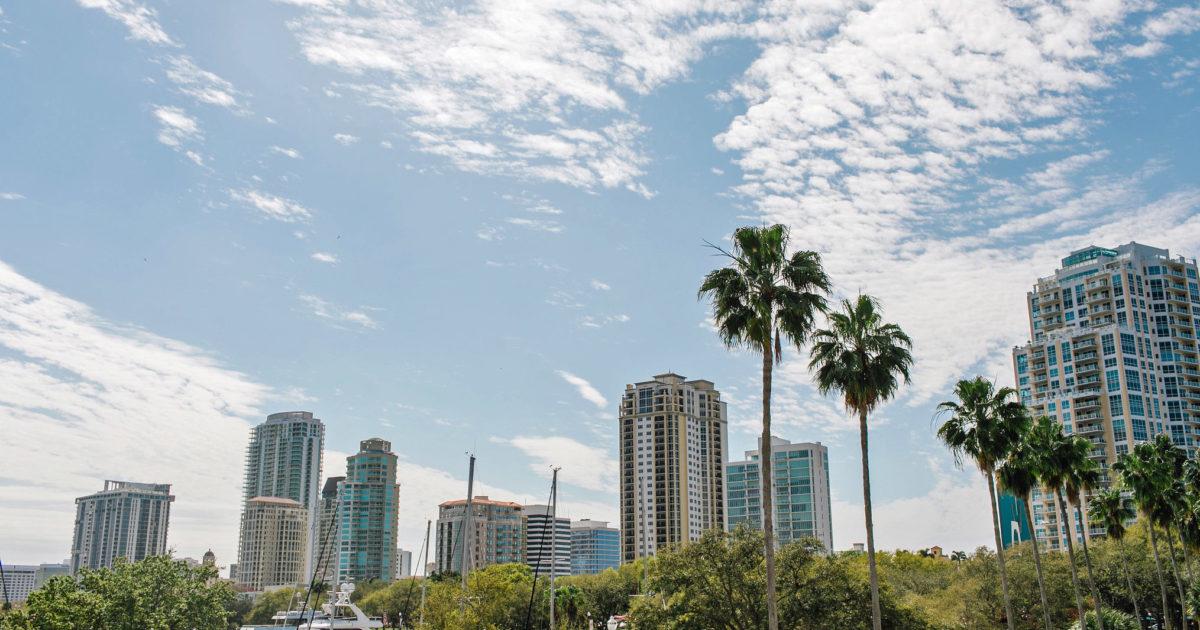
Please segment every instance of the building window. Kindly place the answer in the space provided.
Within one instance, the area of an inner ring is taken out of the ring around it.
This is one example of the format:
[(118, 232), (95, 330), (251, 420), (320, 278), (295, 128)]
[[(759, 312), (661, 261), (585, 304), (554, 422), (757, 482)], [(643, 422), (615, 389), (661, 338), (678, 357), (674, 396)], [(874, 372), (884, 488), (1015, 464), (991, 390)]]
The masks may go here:
[(1109, 355), (1115, 353), (1114, 336), (1111, 334), (1101, 335), (1102, 354)]
[[(1120, 394), (1109, 396), (1109, 404), (1110, 416), (1118, 416), (1123, 415), (1123, 411), (1122, 398)], [(1116, 420), (1114, 420), (1114, 431), (1116, 431)]]

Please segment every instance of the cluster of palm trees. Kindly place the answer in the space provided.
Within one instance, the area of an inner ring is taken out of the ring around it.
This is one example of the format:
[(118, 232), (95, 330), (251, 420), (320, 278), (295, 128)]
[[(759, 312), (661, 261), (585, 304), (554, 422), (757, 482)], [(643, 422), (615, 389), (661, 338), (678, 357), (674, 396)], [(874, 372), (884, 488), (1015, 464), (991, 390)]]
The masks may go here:
[[(706, 275), (698, 296), (710, 298), (719, 337), (727, 347), (744, 347), (762, 356), (762, 420), (761, 461), (771, 462), (771, 425), (770, 404), (773, 368), (781, 361), (784, 341), (798, 349), (805, 343), (812, 342), (809, 366), (820, 394), (839, 393), (848, 412), (857, 416), (859, 421), (866, 532), (873, 628), (882, 629), (870, 489), (867, 422), (869, 413), (895, 395), (902, 380), (907, 384), (912, 360), (910, 339), (899, 327), (882, 319), (876, 299), (866, 295), (842, 302), (840, 310), (829, 312), (826, 300), (831, 284), (817, 252), (799, 251), (787, 256), (789, 232), (784, 225), (745, 227), (734, 231), (731, 251), (709, 244), (730, 263)], [(772, 501), (772, 474), (761, 474), (761, 484), (768, 621), (769, 630), (778, 630)], [(828, 327), (817, 329), (817, 317), (825, 314)]]
[[(1162, 527), (1171, 546), (1177, 537), (1184, 549), (1186, 570), (1191, 583), (1190, 552), (1200, 549), (1200, 465), (1190, 459), (1163, 433), (1150, 442), (1135, 446), (1132, 453), (1122, 455), (1111, 469), (1119, 475), (1114, 480), (1090, 455), (1094, 445), (1087, 439), (1065, 433), (1062, 425), (1047, 417), (1032, 418), (1011, 387), (998, 388), (982, 377), (957, 382), (954, 392), (956, 400), (939, 403), (936, 413), (945, 420), (936, 432), (960, 464), (967, 458), (973, 461), (987, 480), (1007, 624), (1012, 630), (1015, 618), (1009, 597), (996, 501), (996, 484), (1022, 502), (1028, 527), (1033, 532), (1031, 496), (1036, 488), (1053, 496), (1060, 512), (1058, 526), (1062, 531), (1070, 527), (1069, 510), (1074, 512), (1076, 523), (1102, 526), (1107, 536), (1119, 544), (1126, 581), (1137, 619), (1143, 619), (1129, 574), (1122, 538), (1136, 506), (1149, 528), (1162, 597), (1162, 611), (1169, 625), (1167, 585), (1158, 552), (1157, 527)], [(1087, 543), (1091, 531), (1069, 532), (1065, 535), (1078, 618), (1084, 619), (1085, 609), (1075, 557), (1075, 538), (1080, 534), (1084, 568), (1099, 630), (1103, 630), (1102, 602), (1095, 584)], [(1037, 578), (1046, 627), (1051, 627), (1050, 608), (1042, 576), (1036, 535), (1032, 539)], [(1180, 603), (1188, 601), (1173, 553), (1168, 554)], [(1186, 610), (1181, 610), (1181, 627), (1187, 628)]]

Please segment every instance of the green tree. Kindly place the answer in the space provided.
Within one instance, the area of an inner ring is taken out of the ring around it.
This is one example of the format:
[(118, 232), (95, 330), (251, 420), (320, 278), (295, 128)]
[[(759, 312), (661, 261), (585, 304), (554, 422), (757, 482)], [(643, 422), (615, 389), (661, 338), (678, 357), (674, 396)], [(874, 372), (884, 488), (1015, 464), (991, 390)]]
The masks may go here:
[(1186, 597), (1175, 558), (1172, 531), (1172, 526), (1178, 512), (1182, 511), (1182, 481), (1187, 455), (1175, 445), (1167, 434), (1159, 434), (1151, 444), (1160, 466), (1166, 474), (1159, 491), (1159, 496), (1153, 516), (1153, 521), (1164, 528), (1166, 534), (1167, 550), (1181, 605), (1181, 627), (1188, 628), (1187, 615), (1184, 603)]
[[(1038, 460), (1033, 441), (1034, 434), (1038, 424), (1053, 423), (1049, 418), (1043, 417), (1034, 423), (1027, 426), (1020, 436), (1018, 442), (1012, 450), (1007, 459), (998, 469), (997, 476), (1001, 487), (1018, 498), (1021, 502), (1029, 530), (1033, 532), (1031, 493), (1038, 485)], [(1051, 628), (1050, 609), (1041, 566), (1041, 559), (1035, 535), (1031, 537), (1037, 580), (1046, 628)]]
[(1132, 520), (1136, 515), (1134, 510), (1129, 506), (1127, 501), (1122, 495), (1119, 489), (1109, 488), (1093, 495), (1091, 501), (1091, 522), (1101, 525), (1105, 528), (1108, 539), (1117, 543), (1120, 550), (1122, 565), (1122, 570), (1126, 580), (1135, 615), (1138, 620), (1142, 619), (1132, 581), (1129, 572), (1127, 557), (1124, 545), (1125, 523)]
[(1162, 461), (1151, 444), (1137, 444), (1131, 453), (1119, 457), (1113, 468), (1120, 476), (1123, 485), (1133, 491), (1133, 499), (1146, 523), (1149, 532), (1157, 576), (1161, 593), (1163, 621), (1169, 626), (1173, 625), (1170, 620), (1167, 591), (1157, 546), (1157, 540), (1153, 521), (1155, 514), (1161, 512), (1161, 492), (1170, 482), (1170, 470)]
[(1036, 445), (1041, 457), (1039, 469), (1044, 487), (1055, 495), (1060, 513), (1059, 529), (1066, 534), (1072, 581), (1078, 613), (1078, 618), (1083, 619), (1085, 612), (1075, 562), (1074, 541), (1075, 533), (1070, 526), (1067, 504), (1063, 491), (1075, 469), (1082, 461), (1086, 461), (1091, 445), (1085, 440), (1078, 440), (1064, 434), (1061, 425), (1056, 424), (1038, 432), (1036, 439)]
[(1090, 535), (1090, 528), (1086, 505), (1086, 494), (1090, 493), (1099, 483), (1099, 474), (1098, 465), (1088, 456), (1093, 446), (1089, 441), (1079, 436), (1075, 441), (1083, 444), (1076, 449), (1075, 460), (1067, 470), (1064, 479), (1064, 488), (1068, 501), (1074, 505), (1077, 515), (1077, 521), (1084, 529), (1082, 541), (1086, 572), (1096, 614), (1096, 623), (1100, 630), (1105, 630), (1105, 618), (1100, 613), (1102, 603), (1099, 593), (1096, 588), (1088, 546)]
[(227, 608), (237, 596), (227, 582), (217, 581), (217, 568), (205, 565), (192, 568), (163, 554), (132, 563), (120, 558), (110, 569), (80, 570), (76, 580), (68, 576), (55, 577), (29, 596), (24, 609), (5, 617), (0, 625), (5, 630), (186, 630), (224, 630), (229, 612)]
[(897, 325), (883, 322), (876, 299), (861, 294), (856, 301), (843, 300), (841, 311), (829, 314), (829, 328), (815, 332), (809, 367), (815, 372), (818, 391), (824, 395), (836, 390), (841, 393), (847, 410), (858, 415), (859, 422), (868, 564), (872, 607), (872, 627), (876, 630), (882, 629), (878, 579), (876, 569), (869, 473), (867, 415), (896, 393), (902, 378), (905, 383), (909, 383), (909, 370), (912, 362), (911, 340)]
[[(780, 362), (784, 339), (798, 347), (806, 341), (813, 328), (815, 315), (825, 310), (825, 299), (830, 283), (816, 251), (797, 251), (788, 257), (789, 231), (783, 224), (767, 227), (743, 227), (734, 231), (732, 253), (713, 246), (722, 255), (729, 259), (729, 265), (710, 272), (701, 285), (698, 298), (710, 298), (719, 336), (727, 347), (745, 347), (762, 356), (762, 422), (761, 457), (767, 471), (771, 464), (771, 417), (770, 406), (773, 367)], [(769, 630), (778, 630), (778, 625), (772, 504), (772, 474), (760, 474), (763, 518), (768, 624)]]
[(950, 416), (937, 430), (937, 435), (950, 449), (958, 466), (966, 456), (972, 459), (987, 480), (1002, 590), (1009, 630), (1014, 630), (1015, 620), (1008, 591), (995, 490), (995, 472), (998, 465), (1012, 454), (1030, 425), (1028, 413), (1016, 398), (1016, 390), (1007, 386), (996, 391), (993, 383), (977, 375), (974, 379), (958, 381), (954, 391), (957, 401), (944, 401), (937, 406), (939, 416)]

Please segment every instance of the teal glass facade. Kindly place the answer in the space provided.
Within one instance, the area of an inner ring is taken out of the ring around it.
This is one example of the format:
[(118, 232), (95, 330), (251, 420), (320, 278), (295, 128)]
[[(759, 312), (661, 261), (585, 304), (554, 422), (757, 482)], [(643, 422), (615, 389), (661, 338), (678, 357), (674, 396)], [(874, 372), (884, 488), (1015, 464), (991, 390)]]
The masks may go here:
[[(827, 448), (817, 443), (792, 444), (778, 438), (772, 438), (774, 510), (775, 531), (781, 546), (807, 536), (820, 540), (827, 550), (833, 547), (828, 478)], [(731, 532), (741, 523), (758, 530), (762, 528), (762, 514), (759, 451), (748, 451), (746, 461), (726, 463), (726, 528)]]

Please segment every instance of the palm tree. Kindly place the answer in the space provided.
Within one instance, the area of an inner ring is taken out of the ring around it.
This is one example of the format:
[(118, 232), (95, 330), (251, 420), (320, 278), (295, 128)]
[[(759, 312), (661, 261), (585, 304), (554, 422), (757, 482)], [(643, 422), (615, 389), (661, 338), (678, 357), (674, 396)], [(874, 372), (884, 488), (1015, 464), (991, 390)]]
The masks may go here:
[[(1033, 533), (1031, 494), (1033, 489), (1038, 486), (1038, 460), (1034, 450), (1036, 438), (1040, 426), (1042, 432), (1051, 431), (1054, 421), (1043, 416), (1028, 428), (1006, 462), (1001, 465), (996, 473), (1001, 487), (1018, 498), (1022, 503), (1029, 528)], [(1047, 595), (1044, 583), (1036, 534), (1030, 537), (1034, 553), (1035, 566), (1044, 617), (1047, 629), (1052, 627)]]
[(1045, 435), (1039, 435), (1037, 450), (1039, 454), (1041, 478), (1044, 488), (1055, 495), (1060, 511), (1059, 531), (1065, 533), (1068, 549), (1069, 562), (1079, 619), (1084, 619), (1084, 611), (1074, 554), (1074, 532), (1070, 527), (1066, 501), (1063, 494), (1063, 489), (1075, 466), (1080, 462), (1086, 460), (1090, 445), (1086, 440), (1077, 440), (1064, 434), (1061, 425), (1055, 424)]
[(1123, 486), (1132, 490), (1134, 502), (1146, 523), (1150, 536), (1162, 601), (1162, 621), (1171, 626), (1166, 585), (1158, 552), (1156, 535), (1153, 518), (1159, 507), (1161, 489), (1170, 482), (1170, 470), (1162, 462), (1152, 444), (1137, 444), (1131, 453), (1120, 457), (1113, 467), (1120, 475)]
[(1164, 482), (1159, 489), (1159, 498), (1153, 518), (1155, 522), (1163, 526), (1167, 536), (1168, 554), (1180, 599), (1181, 607), (1182, 627), (1187, 628), (1186, 598), (1175, 557), (1171, 527), (1176, 515), (1183, 510), (1183, 490), (1181, 480), (1184, 474), (1184, 464), (1187, 458), (1185, 453), (1175, 445), (1167, 434), (1159, 434), (1152, 443), (1154, 451), (1167, 475)]
[(987, 480), (1002, 588), (1008, 627), (1013, 630), (1015, 622), (1007, 584), (995, 489), (995, 472), (998, 464), (1011, 455), (1030, 426), (1029, 416), (1024, 407), (1016, 398), (1016, 389), (1009, 387), (996, 389), (992, 383), (981, 376), (976, 376), (973, 380), (959, 380), (954, 391), (957, 401), (944, 401), (937, 406), (937, 416), (950, 416), (937, 431), (938, 437), (951, 449), (956, 465), (961, 466), (964, 457), (971, 458)]
[(1097, 617), (1098, 630), (1104, 630), (1104, 623), (1100, 614), (1101, 602), (1095, 583), (1088, 548), (1088, 540), (1090, 536), (1086, 505), (1086, 494), (1090, 493), (1100, 482), (1100, 474), (1096, 462), (1088, 457), (1092, 447), (1091, 442), (1079, 436), (1076, 441), (1082, 443), (1084, 447), (1077, 448), (1075, 453), (1076, 459), (1067, 470), (1063, 481), (1068, 501), (1075, 506), (1076, 520), (1083, 528), (1082, 542), (1088, 581)]
[(1143, 620), (1132, 583), (1127, 564), (1126, 553), (1123, 538), (1126, 530), (1125, 523), (1133, 519), (1136, 515), (1134, 510), (1129, 506), (1128, 501), (1117, 488), (1108, 488), (1093, 495), (1090, 502), (1091, 506), (1091, 522), (1104, 526), (1109, 539), (1117, 541), (1121, 555), (1123, 570), (1136, 616), (1140, 627)]
[(709, 244), (730, 261), (729, 266), (714, 270), (706, 276), (697, 296), (711, 300), (719, 337), (727, 347), (746, 347), (762, 356), (762, 434), (760, 448), (763, 465), (761, 484), (769, 630), (778, 630), (774, 542), (770, 404), (773, 368), (781, 359), (783, 338), (798, 347), (807, 340), (814, 326), (814, 317), (826, 309), (825, 296), (829, 290), (830, 282), (822, 267), (819, 255), (811, 251), (799, 251), (787, 257), (789, 231), (783, 224), (767, 227), (742, 227), (733, 232), (733, 253)]
[(809, 368), (814, 371), (819, 392), (823, 395), (835, 390), (841, 393), (847, 411), (858, 415), (859, 421), (867, 547), (872, 603), (873, 630), (881, 630), (882, 626), (875, 556), (868, 458), (867, 415), (893, 396), (899, 388), (900, 380), (909, 383), (909, 370), (912, 363), (911, 340), (897, 325), (883, 322), (877, 301), (870, 296), (860, 295), (856, 301), (843, 300), (841, 311), (829, 314), (829, 328), (815, 332)]

